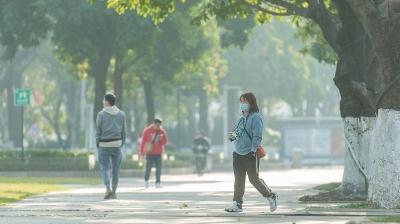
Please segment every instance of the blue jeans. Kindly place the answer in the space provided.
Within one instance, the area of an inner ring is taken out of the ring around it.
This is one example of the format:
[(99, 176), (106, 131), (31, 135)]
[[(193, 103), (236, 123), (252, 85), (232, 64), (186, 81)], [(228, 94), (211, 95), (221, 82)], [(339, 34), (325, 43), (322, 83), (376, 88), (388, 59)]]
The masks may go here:
[(144, 179), (147, 181), (149, 180), (151, 170), (153, 166), (153, 162), (155, 164), (156, 172), (156, 183), (160, 183), (161, 170), (162, 166), (162, 157), (161, 155), (157, 155), (147, 154), (146, 157), (146, 167)]
[(98, 157), (103, 180), (104, 184), (106, 187), (110, 187), (110, 179), (109, 174), (110, 164), (110, 160), (112, 165), (111, 169), (112, 179), (112, 184), (111, 189), (115, 192), (118, 186), (122, 156), (120, 147), (99, 147), (98, 150)]

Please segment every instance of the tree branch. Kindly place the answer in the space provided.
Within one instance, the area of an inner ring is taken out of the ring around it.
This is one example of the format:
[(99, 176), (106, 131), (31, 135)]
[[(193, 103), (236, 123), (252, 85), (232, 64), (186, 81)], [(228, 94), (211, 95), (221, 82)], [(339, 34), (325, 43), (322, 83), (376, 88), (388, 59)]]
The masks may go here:
[(281, 0), (264, 0), (265, 3), (268, 3), (273, 4), (278, 6), (283, 7), (292, 12), (296, 15), (301, 16), (305, 18), (309, 18), (307, 15), (308, 9), (295, 6), (294, 4), (287, 2), (289, 1)]
[(333, 22), (341, 21), (337, 15), (333, 21), (332, 15), (326, 8), (324, 3), (320, 1), (313, 0), (309, 0), (309, 8), (304, 8), (298, 7), (294, 4), (283, 0), (264, 0), (264, 4), (272, 4), (281, 7), (287, 11), (287, 13), (281, 13), (273, 12), (259, 5), (252, 4), (246, 1), (247, 0), (242, 0), (242, 2), (250, 7), (255, 9), (272, 15), (281, 16), (297, 15), (315, 21), (319, 26), (323, 33), (324, 38), (336, 53), (336, 54), (340, 54), (340, 48), (336, 41), (337, 30), (336, 26)]
[(265, 13), (277, 16), (287, 16), (296, 14), (292, 11), (285, 9), (288, 11), (285, 13), (280, 13), (274, 12), (262, 7), (259, 5), (254, 5), (250, 3), (245, 0), (242, 0), (242, 2), (246, 5), (259, 11), (265, 12)]
[(330, 11), (328, 11), (328, 13), (330, 16), (330, 17), (332, 20), (333, 21), (337, 24), (341, 23), (341, 20), (339, 16), (337, 15), (339, 14), (335, 14)]
[(134, 64), (139, 60), (146, 56), (145, 52), (144, 54), (143, 52), (142, 54), (140, 54), (137, 56), (136, 57), (132, 62), (132, 64)]
[(48, 121), (55, 131), (57, 135), (57, 139), (62, 142), (60, 143), (63, 145), (64, 145), (62, 141), (60, 132), (58, 122), (59, 114), (61, 105), (63, 101), (61, 98), (57, 103), (57, 105), (56, 114), (55, 114), (53, 119), (51, 118), (49, 114), (46, 113), (43, 106), (39, 108), (42, 114)]
[(40, 110), (42, 114), (50, 124), (51, 125), (54, 127), (54, 125), (53, 121), (50, 116), (51, 115), (47, 114), (43, 108), (43, 105), (42, 107), (41, 105)]
[(308, 18), (312, 19), (314, 21), (318, 24), (320, 28), (323, 33), (324, 38), (336, 53), (338, 55), (339, 55), (341, 51), (340, 47), (336, 42), (336, 38), (338, 31), (336, 27), (336, 24), (334, 24), (328, 11), (323, 1), (315, 0), (308, 0), (309, 6), (308, 14)]

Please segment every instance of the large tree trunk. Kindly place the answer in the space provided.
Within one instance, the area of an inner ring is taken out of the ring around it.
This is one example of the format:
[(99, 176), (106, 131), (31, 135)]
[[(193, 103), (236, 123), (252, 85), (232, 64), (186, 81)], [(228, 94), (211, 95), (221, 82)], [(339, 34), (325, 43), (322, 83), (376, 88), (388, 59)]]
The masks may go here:
[(400, 56), (400, 41), (400, 16), (395, 14), (393, 18), (387, 18), (387, 13), (381, 13), (371, 1), (359, 0), (346, 0), (354, 11), (365, 29), (372, 42), (374, 51), (375, 52), (382, 71), (383, 85), (384, 88), (377, 102), (377, 108), (379, 111), (375, 131), (375, 135), (372, 153), (371, 173), (368, 198), (370, 203), (379, 207), (390, 208), (395, 208), (400, 206), (400, 168), (400, 143), (399, 139), (400, 121), (400, 103), (399, 99), (400, 91)]
[(200, 124), (198, 126), (196, 123), (196, 102), (197, 104), (196, 96), (190, 96), (184, 98), (184, 103), (187, 109), (187, 116), (186, 121), (187, 119), (188, 125), (184, 128), (186, 128), (186, 131), (184, 131), (185, 135), (183, 134), (180, 135), (181, 139), (184, 139), (184, 145), (191, 145), (192, 142), (195, 135), (196, 135), (197, 129), (201, 129)]
[(375, 107), (374, 103), (380, 90), (377, 86), (379, 82), (379, 65), (375, 57), (371, 43), (362, 25), (346, 1), (334, 0), (339, 12), (339, 16), (342, 22), (341, 27), (336, 38), (336, 42), (340, 47), (339, 59), (336, 70), (334, 81), (339, 90), (341, 97), (340, 106), (340, 110), (343, 121), (346, 148), (344, 170), (341, 186), (328, 194), (322, 194), (315, 196), (314, 200), (325, 200), (327, 195), (335, 200), (359, 200), (367, 197), (369, 182), (370, 169), (371, 155), (370, 151), (372, 146), (372, 135), (375, 125)]
[(143, 85), (145, 94), (145, 100), (147, 112), (147, 125), (152, 124), (155, 118), (155, 114), (154, 99), (152, 88), (152, 84), (151, 81), (147, 80), (145, 80), (141, 78), (142, 79), (140, 79)]
[[(7, 122), (7, 117), (5, 116), (0, 116), (0, 129), (1, 141), (0, 139), (1, 144), (5, 144), (7, 139), (8, 139)], [(3, 94), (5, 92), (4, 90), (0, 92), (0, 105), (5, 105), (6, 103), (6, 99)], [(0, 113), (6, 115), (7, 115), (6, 110), (6, 108), (2, 106), (0, 106)]]
[(97, 38), (101, 40), (98, 42), (98, 52), (97, 61), (94, 66), (93, 74), (92, 75), (95, 79), (95, 97), (93, 117), (95, 121), (98, 112), (103, 109), (103, 98), (106, 93), (106, 80), (108, 68), (114, 51), (114, 47), (116, 43), (116, 37), (115, 25), (111, 18), (105, 17), (106, 22), (107, 26), (106, 33), (101, 33), (102, 37)]
[(368, 180), (365, 175), (369, 176), (364, 169), (370, 166), (370, 154), (372, 131), (375, 125), (374, 103), (377, 97), (375, 85), (377, 81), (379, 67), (374, 59), (373, 49), (369, 39), (366, 35), (364, 29), (347, 3), (343, 1), (335, 1), (339, 11), (339, 15), (342, 21), (342, 27), (337, 36), (337, 42), (341, 47), (342, 51), (338, 62), (336, 74), (334, 80), (340, 92), (341, 97), (340, 106), (341, 115), (343, 119), (344, 127), (346, 149), (345, 158), (345, 167), (341, 185), (338, 190), (342, 191), (343, 199), (364, 197), (366, 198), (368, 190)]
[[(12, 86), (12, 82), (11, 80), (12, 76), (8, 73), (6, 72), (7, 68), (8, 67), (4, 65), (5, 68), (1, 70), (4, 71), (4, 76), (2, 73), (2, 78), (0, 81), (0, 92), (4, 97), (2, 100), (2, 104), (4, 101), (6, 106), (8, 103), (9, 98), (11, 98), (14, 96), (11, 96), (7, 87), (9, 86), (11, 87)], [(4, 112), (5, 116), (1, 116), (0, 121), (1, 125), (2, 137), (2, 142), (6, 144), (9, 140), (8, 119), (8, 109), (7, 105), (4, 109)]]
[[(367, 154), (371, 147), (370, 134), (370, 130), (374, 130), (375, 112), (375, 102), (379, 91), (379, 66), (381, 62), (375, 59), (370, 40), (366, 34), (364, 28), (346, 1), (338, 0), (333, 0), (338, 9), (341, 25), (340, 32), (337, 31), (337, 24), (333, 24), (336, 18), (331, 17), (326, 8), (324, 1), (310, 0), (307, 12), (301, 11), (297, 11), (298, 15), (314, 20), (318, 24), (322, 31), (325, 39), (339, 57), (337, 68), (334, 81), (339, 90), (341, 96), (340, 111), (344, 122), (345, 134), (347, 138), (346, 149), (352, 149), (353, 153), (349, 151), (345, 154), (345, 167), (342, 186), (332, 192), (346, 201), (353, 194), (366, 194), (367, 185), (365, 177), (359, 173), (363, 167), (370, 167), (369, 159), (359, 156)], [(347, 0), (354, 2), (354, 8), (366, 0)], [(367, 129), (365, 125), (365, 121), (371, 121)], [(356, 171), (355, 167), (358, 162), (360, 170)], [(380, 32), (380, 36), (388, 32)], [(350, 180), (350, 176), (355, 179)], [(364, 17), (368, 17), (366, 13)]]
[(123, 110), (123, 84), (122, 77), (124, 72), (123, 61), (123, 56), (121, 53), (117, 52), (116, 51), (115, 61), (114, 80), (114, 93), (116, 97), (116, 106), (121, 110)]
[(394, 110), (381, 108), (378, 115), (376, 129), (376, 133), (374, 145), (372, 152), (372, 156), (371, 179), (368, 197), (369, 202), (384, 208), (396, 208), (400, 206), (399, 198), (400, 198), (400, 144), (400, 112)]
[(199, 122), (199, 128), (205, 131), (206, 136), (209, 136), (208, 114), (208, 107), (209, 109), (208, 102), (206, 91), (201, 88), (199, 91), (199, 113), (200, 117)]
[(138, 100), (138, 95), (136, 92), (135, 94), (132, 101), (134, 110), (134, 132), (132, 135), (132, 141), (134, 141), (136, 142), (139, 137), (141, 137), (142, 132), (141, 125), (140, 121), (144, 120), (143, 118), (143, 114), (139, 105)]
[[(31, 51), (24, 49), (22, 51), (17, 53), (15, 58), (9, 65), (6, 70), (5, 79), (6, 83), (7, 95), (7, 102), (8, 130), (9, 140), (13, 142), (15, 147), (22, 147), (22, 135), (21, 131), (22, 121), (22, 106), (14, 106), (14, 92), (16, 88), (21, 88), (22, 84), (22, 75), (34, 57), (31, 56)], [(30, 56), (30, 60), (27, 60)]]
[(94, 120), (96, 119), (97, 115), (97, 114), (103, 107), (103, 103), (102, 103), (104, 95), (106, 94), (106, 83), (107, 71), (112, 55), (113, 49), (112, 51), (112, 47), (106, 44), (100, 48), (99, 59), (95, 66), (95, 70), (94, 74), (95, 80), (95, 93), (94, 112), (93, 116)]
[(343, 118), (344, 128), (344, 135), (346, 144), (345, 159), (345, 163), (344, 172), (341, 185), (339, 189), (344, 195), (345, 197), (349, 196), (350, 199), (357, 199), (361, 198), (365, 199), (368, 192), (368, 186), (369, 176), (371, 175), (370, 164), (373, 135), (376, 119), (373, 117), (363, 117), (359, 118), (349, 117)]
[(9, 140), (13, 142), (14, 147), (22, 147), (22, 135), (21, 131), (22, 121), (22, 106), (14, 106), (14, 88), (21, 88), (21, 78), (22, 74), (15, 71), (15, 64), (13, 63), (8, 66), (6, 73), (6, 76), (8, 76), (7, 95), (8, 95), (7, 100), (8, 129)]

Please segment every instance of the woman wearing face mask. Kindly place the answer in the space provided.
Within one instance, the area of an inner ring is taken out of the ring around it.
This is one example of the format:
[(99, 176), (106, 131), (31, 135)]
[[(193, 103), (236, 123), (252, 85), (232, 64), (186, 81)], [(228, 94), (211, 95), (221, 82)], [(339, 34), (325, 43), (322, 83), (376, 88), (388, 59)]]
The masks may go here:
[(246, 174), (247, 174), (250, 182), (269, 202), (271, 212), (276, 211), (278, 197), (277, 193), (272, 192), (263, 180), (259, 176), (259, 163), (260, 159), (256, 156), (256, 151), (262, 140), (263, 124), (257, 104), (255, 94), (248, 92), (241, 95), (239, 99), (240, 110), (242, 111), (242, 116), (238, 119), (237, 126), (234, 131), (229, 133), (231, 141), (234, 141), (235, 149), (233, 153), (233, 165), (235, 181), (234, 186), (233, 204), (224, 210), (228, 212), (242, 212), (243, 197), (245, 190), (245, 184)]

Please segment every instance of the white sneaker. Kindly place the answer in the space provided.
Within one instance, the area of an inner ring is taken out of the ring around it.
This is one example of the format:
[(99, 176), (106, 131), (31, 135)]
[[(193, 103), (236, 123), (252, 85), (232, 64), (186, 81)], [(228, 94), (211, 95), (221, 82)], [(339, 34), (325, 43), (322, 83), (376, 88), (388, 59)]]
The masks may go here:
[(149, 184), (148, 181), (145, 181), (145, 188), (149, 188)]
[(270, 207), (270, 211), (273, 212), (277, 209), (278, 205), (278, 194), (276, 193), (272, 193), (272, 196), (271, 197), (267, 197), (268, 202), (269, 200)]
[(238, 205), (236, 201), (235, 200), (232, 205), (226, 208), (225, 209), (226, 212), (242, 212), (243, 210), (241, 205)]
[(160, 183), (156, 183), (156, 186), (154, 187), (158, 188), (162, 188), (161, 184)]

